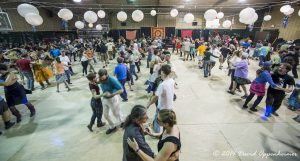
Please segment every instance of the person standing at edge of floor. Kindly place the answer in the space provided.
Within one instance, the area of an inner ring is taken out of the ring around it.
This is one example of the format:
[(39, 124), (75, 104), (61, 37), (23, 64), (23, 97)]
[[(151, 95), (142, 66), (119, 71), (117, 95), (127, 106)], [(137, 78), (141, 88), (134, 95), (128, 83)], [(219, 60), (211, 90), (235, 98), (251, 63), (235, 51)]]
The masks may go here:
[[(106, 134), (111, 134), (111, 133), (116, 131), (117, 130), (117, 126), (123, 126), (123, 118), (122, 113), (120, 108), (120, 104), (118, 95), (119, 95), (123, 92), (123, 88), (116, 78), (109, 76), (106, 69), (100, 69), (98, 72), (100, 85), (103, 92), (103, 98), (104, 116), (106, 120), (107, 120), (109, 124), (109, 128), (106, 132)], [(111, 116), (110, 118), (109, 111), (111, 110), (114, 116), (118, 122), (116, 123), (113, 122)]]
[(97, 86), (96, 74), (94, 73), (89, 73), (86, 77), (89, 81), (89, 88), (92, 94), (91, 102), (90, 103), (93, 113), (92, 118), (91, 116), (90, 124), (86, 127), (92, 132), (93, 132), (92, 127), (95, 122), (96, 117), (97, 119), (97, 127), (100, 127), (105, 126), (105, 122), (102, 122), (103, 107), (101, 99), (102, 95), (100, 93), (100, 89), (98, 85)]
[(22, 58), (18, 60), (17, 60), (16, 64), (17, 66), (25, 77), (26, 77), (27, 81), (27, 89), (33, 91), (34, 89), (34, 77), (31, 67), (31, 61), (28, 57), (28, 54), (22, 54)]
[(288, 72), (292, 70), (292, 66), (291, 65), (287, 63), (284, 63), (280, 65), (280, 67), (272, 74), (271, 75), (272, 79), (276, 85), (277, 85), (282, 88), (284, 88), (284, 91), (275, 89), (270, 86), (269, 87), (267, 91), (266, 105), (266, 109), (265, 116), (269, 118), (270, 114), (277, 116), (279, 116), (280, 115), (276, 112), (280, 107), (284, 98), (285, 98), (285, 92), (290, 93), (288, 92), (292, 92), (295, 82), (292, 76), (288, 75)]
[(173, 102), (175, 87), (175, 82), (171, 75), (172, 69), (171, 71), (171, 66), (167, 64), (163, 64), (161, 68), (161, 77), (163, 81), (158, 87), (156, 91), (154, 96), (152, 97), (147, 106), (148, 109), (154, 102), (158, 101), (158, 105), (157, 106), (156, 111), (153, 122), (153, 129), (155, 133), (159, 133), (161, 132), (161, 128), (158, 122), (157, 117), (158, 114), (160, 110), (165, 109), (173, 109)]
[(114, 74), (117, 78), (118, 80), (121, 84), (123, 88), (123, 93), (120, 94), (120, 95), (123, 100), (121, 101), (126, 102), (128, 101), (128, 99), (127, 94), (125, 86), (126, 81), (127, 77), (127, 72), (128, 68), (124, 63), (123, 65), (124, 59), (120, 57), (118, 58), (117, 59), (118, 65), (115, 67)]

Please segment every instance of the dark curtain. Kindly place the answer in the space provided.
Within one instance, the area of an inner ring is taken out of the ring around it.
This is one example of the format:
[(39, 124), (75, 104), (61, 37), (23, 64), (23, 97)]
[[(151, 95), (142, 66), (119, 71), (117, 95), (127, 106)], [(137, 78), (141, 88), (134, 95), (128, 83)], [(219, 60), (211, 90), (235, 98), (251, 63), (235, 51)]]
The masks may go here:
[(195, 29), (197, 30), (193, 30), (192, 33), (192, 38), (195, 39), (200, 39), (201, 35), (201, 30), (199, 29)]
[(126, 38), (126, 30), (122, 29), (117, 31), (119, 31), (119, 35), (121, 38), (121, 36), (125, 38)]
[(165, 36), (167, 37), (171, 37), (175, 35), (175, 27), (165, 27)]
[(146, 38), (149, 37), (151, 37), (151, 27), (141, 27), (141, 31), (140, 29), (141, 33), (141, 37), (143, 34), (145, 38), (146, 36)]
[(181, 31), (182, 30), (178, 29), (176, 35), (178, 36), (176, 37), (181, 37)]
[(209, 38), (209, 35), (210, 31), (206, 29), (207, 30), (203, 30), (202, 33), (201, 37), (202, 37), (205, 39), (203, 40), (207, 42)]

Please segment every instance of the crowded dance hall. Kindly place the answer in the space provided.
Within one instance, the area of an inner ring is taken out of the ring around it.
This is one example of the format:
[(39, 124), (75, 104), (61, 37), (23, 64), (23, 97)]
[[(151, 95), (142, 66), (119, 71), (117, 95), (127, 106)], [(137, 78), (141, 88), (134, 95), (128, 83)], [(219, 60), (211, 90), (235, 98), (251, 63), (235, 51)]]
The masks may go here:
[(300, 0), (0, 0), (0, 161), (177, 161), (300, 161), (300, 80), (298, 74), (300, 42)]

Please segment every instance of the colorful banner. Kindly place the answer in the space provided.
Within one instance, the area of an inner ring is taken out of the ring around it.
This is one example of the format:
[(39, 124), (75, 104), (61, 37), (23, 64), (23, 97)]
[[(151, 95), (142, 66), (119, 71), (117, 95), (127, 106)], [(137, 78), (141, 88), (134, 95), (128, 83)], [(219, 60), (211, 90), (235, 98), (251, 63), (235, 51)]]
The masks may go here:
[(151, 34), (152, 38), (159, 37), (160, 37), (164, 38), (165, 36), (165, 28), (163, 27), (152, 27), (151, 30)]
[(184, 38), (188, 37), (188, 38), (192, 37), (192, 30), (181, 30), (181, 37)]
[(137, 39), (136, 38), (136, 30), (132, 31), (126, 31), (126, 39), (131, 40)]

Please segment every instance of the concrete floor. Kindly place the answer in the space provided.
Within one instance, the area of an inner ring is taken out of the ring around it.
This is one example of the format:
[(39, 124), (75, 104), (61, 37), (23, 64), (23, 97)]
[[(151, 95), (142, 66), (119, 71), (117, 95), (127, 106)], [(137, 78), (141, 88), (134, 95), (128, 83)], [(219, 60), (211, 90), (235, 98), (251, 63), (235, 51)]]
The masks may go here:
[[(267, 120), (260, 118), (263, 112), (264, 102), (259, 105), (259, 112), (253, 114), (241, 109), (243, 101), (240, 94), (233, 96), (226, 93), (230, 81), (226, 69), (220, 70), (215, 67), (210, 78), (203, 78), (203, 71), (197, 68), (196, 62), (184, 62), (173, 55), (173, 61), (176, 66), (179, 88), (176, 92), (178, 98), (175, 103), (175, 108), (181, 133), (182, 142), (181, 161), (263, 161), (300, 161), (300, 124), (291, 119), (300, 112), (292, 112), (283, 105), (279, 110), (279, 117), (272, 117)], [(43, 91), (37, 89), (29, 98), (38, 111), (35, 118), (30, 119), (28, 110), (23, 106), (18, 106), (23, 115), (23, 121), (6, 132), (1, 122), (0, 129), (5, 132), (0, 138), (0, 161), (84, 161), (89, 160), (112, 161), (122, 161), (122, 139), (123, 131), (119, 130), (110, 136), (105, 134), (106, 126), (102, 128), (94, 128), (94, 132), (90, 133), (86, 126), (89, 122), (91, 114), (89, 103), (91, 95), (87, 85), (88, 81), (81, 76), (81, 67), (78, 63), (74, 67), (75, 72), (80, 73), (72, 77), (72, 91), (68, 93), (62, 84), (60, 93), (56, 93), (56, 88), (53, 86)], [(146, 86), (142, 85), (148, 77), (148, 71), (145, 67), (145, 61), (143, 61), (142, 72), (138, 81), (134, 87), (134, 92), (129, 92), (129, 102), (121, 104), (122, 111), (126, 116), (135, 104), (146, 105), (150, 96), (145, 91)], [(157, 140), (147, 137), (147, 141), (151, 146), (154, 152), (157, 152)], [(252, 62), (250, 79), (254, 78), (257, 67), (256, 62)], [(155, 108), (153, 105), (149, 110), (150, 122), (153, 117)], [(116, 63), (114, 61), (107, 69), (114, 69)], [(101, 66), (99, 63), (96, 66), (98, 70)], [(265, 157), (269, 154), (274, 156)]]

